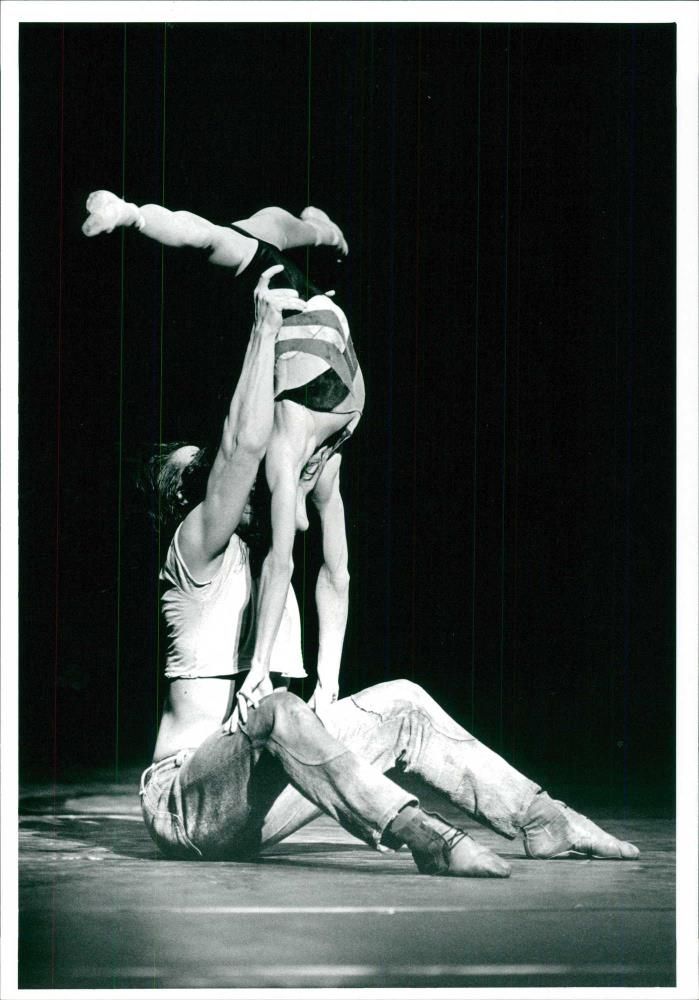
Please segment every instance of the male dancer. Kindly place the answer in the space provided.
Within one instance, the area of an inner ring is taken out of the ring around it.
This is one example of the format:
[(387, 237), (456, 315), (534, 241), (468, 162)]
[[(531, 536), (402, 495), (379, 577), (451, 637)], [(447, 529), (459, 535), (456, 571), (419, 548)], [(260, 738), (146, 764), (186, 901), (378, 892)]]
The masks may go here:
[[(586, 818), (553, 799), (461, 727), (420, 687), (403, 679), (380, 684), (314, 711), (294, 694), (279, 689), (260, 697), (260, 687), (238, 691), (239, 719), (235, 729), (223, 724), (232, 707), (240, 661), (233, 638), (241, 637), (250, 588), (248, 549), (243, 537), (251, 515), (249, 493), (273, 426), (272, 374), (275, 339), (282, 324), (282, 309), (299, 309), (299, 299), (287, 290), (270, 289), (271, 268), (260, 277), (255, 294), (255, 321), (243, 368), (225, 421), (219, 449), (206, 476), (188, 473), (197, 456), (190, 445), (173, 452), (158, 476), (159, 509), (180, 518), (160, 576), (168, 586), (161, 602), (170, 637), (166, 671), (171, 683), (151, 765), (143, 774), (141, 785), (143, 815), (150, 834), (164, 853), (175, 858), (239, 859), (252, 857), (324, 812), (366, 843), (396, 849), (406, 843), (420, 872), (435, 875), (507, 877), (510, 865), (438, 815), (426, 813), (401, 781), (417, 777), (451, 805), (509, 838), (522, 835), (527, 856), (542, 859), (573, 853), (591, 857), (635, 860), (638, 849), (614, 838)], [(279, 670), (300, 660), (299, 636), (288, 630), (277, 635), (273, 651)], [(317, 480), (319, 503), (332, 492), (325, 488), (330, 466), (326, 464)], [(333, 561), (332, 536), (324, 534), (325, 563)]]

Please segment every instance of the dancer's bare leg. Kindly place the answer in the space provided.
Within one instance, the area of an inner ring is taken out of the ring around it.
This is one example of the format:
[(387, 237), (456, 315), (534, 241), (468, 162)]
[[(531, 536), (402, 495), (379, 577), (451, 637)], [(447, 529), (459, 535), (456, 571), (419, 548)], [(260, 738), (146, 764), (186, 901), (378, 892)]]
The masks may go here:
[[(88, 197), (86, 205), (89, 214), (82, 228), (84, 234), (89, 237), (112, 232), (115, 228), (134, 226), (146, 236), (164, 245), (174, 247), (190, 247), (210, 251), (210, 262), (241, 270), (250, 260), (256, 249), (255, 241), (228, 227), (217, 225), (204, 218), (187, 211), (172, 211), (156, 204), (138, 205), (125, 201), (110, 191), (95, 191)], [(249, 218), (236, 223), (253, 237), (271, 242), (281, 250), (295, 247), (325, 244), (338, 247), (346, 254), (347, 245), (339, 228), (320, 210), (308, 208), (303, 211), (309, 215), (307, 221), (295, 217), (281, 208), (271, 207), (262, 210)]]
[(144, 235), (166, 246), (175, 247), (188, 247), (210, 251), (210, 260), (214, 263), (238, 269), (250, 260), (255, 251), (256, 242), (229, 228), (216, 225), (201, 217), (186, 211), (171, 211), (159, 205), (151, 204), (140, 206), (126, 202), (109, 191), (96, 191), (87, 198), (86, 207), (89, 214), (81, 229), (86, 236), (95, 236), (101, 233), (111, 233), (115, 228), (134, 226)]
[(297, 217), (278, 207), (264, 208), (247, 219), (236, 221), (235, 224), (247, 232), (276, 246), (281, 250), (297, 247), (326, 245), (338, 248), (343, 255), (348, 254), (348, 245), (340, 229), (327, 215), (319, 209), (309, 206)]

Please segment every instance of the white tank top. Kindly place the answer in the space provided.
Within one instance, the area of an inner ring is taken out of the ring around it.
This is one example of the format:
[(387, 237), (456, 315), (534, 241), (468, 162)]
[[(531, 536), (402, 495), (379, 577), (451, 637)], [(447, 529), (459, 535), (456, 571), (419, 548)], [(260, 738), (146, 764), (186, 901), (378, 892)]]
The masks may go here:
[[(167, 629), (168, 645), (165, 676), (170, 679), (235, 675), (250, 668), (255, 642), (255, 594), (249, 566), (248, 548), (236, 533), (232, 535), (219, 568), (210, 580), (197, 581), (189, 571), (182, 557), (178, 543), (180, 524), (171, 542), (160, 576), (165, 586), (160, 603)], [(289, 587), (281, 624), (272, 650), (270, 671), (288, 677), (305, 677), (301, 649), (300, 616), (293, 588)]]

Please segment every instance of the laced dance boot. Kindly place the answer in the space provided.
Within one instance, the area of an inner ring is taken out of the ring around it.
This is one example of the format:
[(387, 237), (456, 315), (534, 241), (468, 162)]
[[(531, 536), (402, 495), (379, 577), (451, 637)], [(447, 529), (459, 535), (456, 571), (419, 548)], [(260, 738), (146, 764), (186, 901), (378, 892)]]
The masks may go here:
[(608, 834), (589, 819), (569, 808), (565, 803), (552, 799), (546, 792), (539, 792), (534, 798), (522, 824), (522, 829), (526, 854), (532, 859), (548, 859), (573, 854), (599, 859), (636, 860), (639, 856), (639, 850), (631, 843), (619, 840)]
[(465, 832), (449, 824), (436, 815), (428, 813), (417, 807), (409, 805), (403, 808), (389, 826), (382, 841), (387, 845), (395, 848), (405, 843), (410, 849), (419, 871), (424, 874), (463, 877), (509, 877), (511, 870), (510, 865), (487, 848), (479, 845)]

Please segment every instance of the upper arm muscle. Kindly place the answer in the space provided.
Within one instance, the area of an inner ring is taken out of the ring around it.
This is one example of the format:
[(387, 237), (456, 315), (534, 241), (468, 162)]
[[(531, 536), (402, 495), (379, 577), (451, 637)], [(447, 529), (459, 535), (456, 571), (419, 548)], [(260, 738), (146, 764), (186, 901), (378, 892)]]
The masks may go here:
[(183, 558), (193, 573), (202, 573), (210, 570), (227, 546), (239, 523), (259, 466), (260, 457), (236, 448), (228, 458), (224, 458), (219, 450), (209, 475), (205, 499), (187, 515), (180, 531), (179, 542)]

